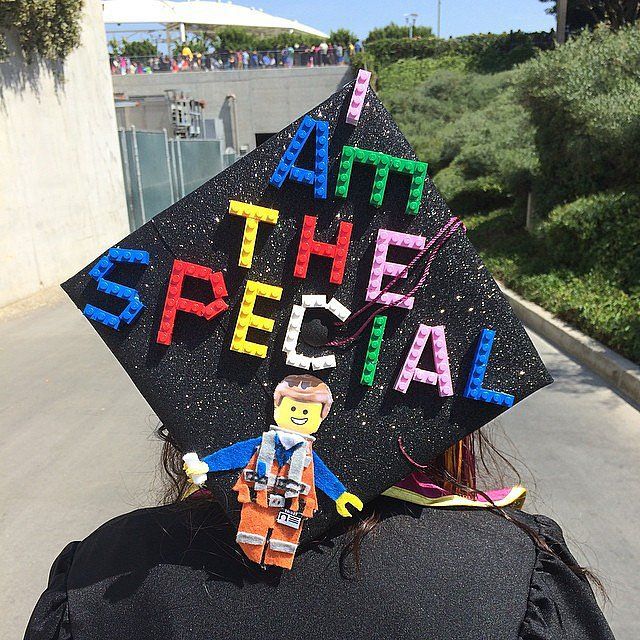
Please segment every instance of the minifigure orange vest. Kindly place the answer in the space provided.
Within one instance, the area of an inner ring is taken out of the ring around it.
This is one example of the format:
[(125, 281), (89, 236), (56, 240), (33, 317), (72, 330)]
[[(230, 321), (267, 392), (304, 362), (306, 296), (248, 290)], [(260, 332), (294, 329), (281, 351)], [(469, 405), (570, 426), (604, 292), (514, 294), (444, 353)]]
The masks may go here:
[[(270, 480), (266, 489), (255, 490), (255, 476), (258, 454), (256, 450), (247, 465), (242, 471), (232, 489), (238, 493), (238, 502), (243, 503), (254, 502), (263, 507), (284, 508), (284, 504), (277, 506), (273, 504), (269, 504), (270, 496), (280, 496), (284, 499), (284, 490), (278, 486), (288, 479), (289, 461), (281, 467), (273, 460), (269, 476)], [(299, 495), (290, 499), (289, 508), (294, 511), (301, 511), (301, 515), (307, 518), (312, 518), (317, 507), (317, 499), (315, 487), (312, 443), (308, 441), (304, 444), (307, 448), (308, 463), (305, 467), (302, 474), (302, 483), (306, 487)]]

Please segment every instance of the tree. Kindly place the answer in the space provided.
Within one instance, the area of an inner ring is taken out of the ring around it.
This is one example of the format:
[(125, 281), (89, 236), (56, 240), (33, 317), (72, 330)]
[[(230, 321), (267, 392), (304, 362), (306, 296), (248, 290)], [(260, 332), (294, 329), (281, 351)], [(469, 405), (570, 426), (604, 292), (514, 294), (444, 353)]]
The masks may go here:
[(50, 61), (63, 61), (71, 51), (80, 44), (82, 0), (57, 0), (53, 2), (43, 2), (39, 0), (22, 0), (18, 2), (0, 1), (0, 60), (4, 59), (9, 53), (5, 37), (6, 32), (15, 30), (19, 44), (27, 61), (31, 62), (38, 56)]
[[(391, 22), (390, 24), (380, 28), (376, 28), (371, 31), (367, 37), (366, 42), (369, 43), (377, 40), (386, 39), (390, 39), (409, 38), (409, 26), (402, 26)], [(419, 26), (417, 25), (413, 27), (413, 38), (427, 38), (435, 36), (430, 26)]]
[(345, 46), (351, 43), (355, 43), (358, 39), (357, 35), (346, 28), (341, 28), (330, 32), (329, 40), (334, 44), (339, 44)]
[[(569, 0), (567, 10), (567, 28), (569, 32), (576, 32), (586, 28), (592, 28), (599, 23), (606, 23), (616, 30), (627, 24), (635, 23), (640, 17), (640, 0)], [(550, 3), (554, 5), (547, 9), (547, 13), (556, 14), (556, 0), (539, 0), (544, 3)]]
[(114, 55), (124, 56), (131, 58), (140, 58), (155, 57), (159, 55), (156, 45), (148, 39), (137, 41), (129, 41), (124, 38), (119, 42), (115, 39), (109, 40), (109, 45), (112, 49)]

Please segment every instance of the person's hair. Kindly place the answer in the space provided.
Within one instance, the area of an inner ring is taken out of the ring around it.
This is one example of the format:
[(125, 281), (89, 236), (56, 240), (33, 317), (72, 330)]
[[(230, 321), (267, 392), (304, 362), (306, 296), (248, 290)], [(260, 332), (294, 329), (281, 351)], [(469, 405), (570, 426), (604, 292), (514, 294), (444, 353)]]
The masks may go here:
[[(489, 504), (486, 509), (516, 526), (526, 534), (537, 548), (560, 558), (574, 574), (584, 580), (589, 580), (606, 599), (606, 592), (599, 578), (590, 570), (557, 554), (537, 531), (519, 519), (511, 516), (508, 509), (498, 506), (480, 486), (479, 470), (482, 470), (483, 479), (503, 482), (507, 474), (519, 484), (521, 480), (519, 472), (506, 454), (493, 444), (486, 433), (481, 429), (459, 441), (434, 460), (426, 464), (419, 464), (409, 456), (400, 437), (398, 443), (401, 451), (411, 465), (427, 473), (430, 479), (441, 486), (448, 492), (474, 499), (481, 495)], [(160, 425), (156, 433), (163, 442), (161, 465), (163, 473), (163, 485), (161, 503), (166, 505), (181, 503), (194, 489), (183, 470), (182, 454), (171, 434), (164, 426)], [(346, 541), (340, 553), (340, 572), (345, 579), (354, 579), (360, 571), (361, 548), (365, 538), (375, 530), (381, 519), (374, 500), (372, 505), (367, 505), (362, 513), (356, 515), (348, 531)], [(208, 491), (204, 499), (215, 500)], [(194, 504), (203, 502), (194, 499)]]

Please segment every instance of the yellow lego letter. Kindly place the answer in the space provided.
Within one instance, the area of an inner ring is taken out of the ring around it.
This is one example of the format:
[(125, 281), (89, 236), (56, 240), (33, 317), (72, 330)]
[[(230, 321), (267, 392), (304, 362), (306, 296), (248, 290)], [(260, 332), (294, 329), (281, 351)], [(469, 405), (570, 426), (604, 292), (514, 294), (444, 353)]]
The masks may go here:
[(253, 313), (255, 302), (258, 296), (280, 301), (283, 288), (249, 280), (246, 285), (231, 344), (231, 350), (265, 359), (267, 355), (267, 345), (246, 341), (247, 333), (249, 328), (257, 329), (268, 332), (273, 332), (274, 320)]
[(239, 266), (247, 268), (251, 267), (259, 222), (265, 222), (276, 225), (278, 218), (279, 212), (276, 210), (249, 204), (234, 200), (230, 200), (229, 209), (229, 214), (239, 216), (246, 218), (239, 260)]

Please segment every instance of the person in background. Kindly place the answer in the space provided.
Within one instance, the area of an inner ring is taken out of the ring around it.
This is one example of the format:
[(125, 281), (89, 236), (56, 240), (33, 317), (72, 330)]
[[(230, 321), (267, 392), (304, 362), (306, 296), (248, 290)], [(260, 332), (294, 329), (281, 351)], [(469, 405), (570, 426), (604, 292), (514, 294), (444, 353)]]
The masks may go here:
[(343, 46), (340, 44), (336, 44), (335, 49), (336, 62), (338, 65), (342, 65), (344, 61)]
[(350, 63), (355, 53), (355, 47), (353, 43), (349, 41), (347, 49), (347, 54), (349, 58), (348, 64), (349, 63)]
[(329, 45), (323, 40), (318, 46), (317, 50), (319, 53), (320, 58), (318, 61), (319, 65), (326, 66), (328, 63), (328, 53)]
[(245, 70), (249, 68), (250, 55), (246, 49), (244, 49), (241, 54), (242, 64), (242, 68)]
[(361, 41), (362, 40), (358, 39), (355, 44), (355, 53), (359, 53), (363, 50), (363, 46)]
[(250, 67), (256, 70), (259, 66), (259, 58), (257, 50), (253, 50), (253, 51), (250, 57)]
[(330, 41), (328, 44), (327, 55), (328, 64), (333, 65), (335, 65), (336, 61), (335, 60), (335, 50), (333, 45)]
[(194, 55), (192, 51), (189, 46), (185, 44), (185, 45), (182, 50), (181, 55), (184, 57), (188, 58), (188, 59), (190, 63), (193, 59)]

